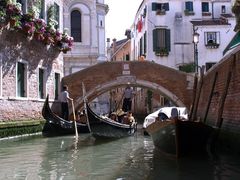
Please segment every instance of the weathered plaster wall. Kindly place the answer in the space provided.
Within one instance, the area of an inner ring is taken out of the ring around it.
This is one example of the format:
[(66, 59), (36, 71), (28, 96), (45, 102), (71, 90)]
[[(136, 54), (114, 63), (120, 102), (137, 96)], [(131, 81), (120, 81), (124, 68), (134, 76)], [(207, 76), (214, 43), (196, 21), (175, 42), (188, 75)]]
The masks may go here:
[[(0, 121), (11, 120), (33, 119), (38, 118), (42, 118), (41, 111), (43, 104), (44, 99), (40, 99), (38, 93), (38, 68), (40, 67), (45, 69), (46, 75), (46, 94), (50, 94), (50, 99), (54, 99), (54, 78), (55, 72), (59, 73), (61, 78), (63, 75), (63, 60), (62, 55), (57, 48), (47, 46), (41, 42), (27, 38), (22, 32), (12, 31), (10, 29), (4, 28), (0, 33), (0, 46), (1, 68), (2, 73), (0, 84), (1, 91), (0, 98)], [(23, 62), (27, 64), (27, 97), (17, 97), (16, 92), (16, 66), (18, 61)]]

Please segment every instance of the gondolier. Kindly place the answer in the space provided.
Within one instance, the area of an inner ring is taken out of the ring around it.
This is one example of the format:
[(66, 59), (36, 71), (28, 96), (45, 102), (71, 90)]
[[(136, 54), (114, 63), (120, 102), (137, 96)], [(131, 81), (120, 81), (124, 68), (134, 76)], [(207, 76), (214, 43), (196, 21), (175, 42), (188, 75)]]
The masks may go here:
[(129, 86), (127, 86), (124, 91), (123, 97), (124, 97), (123, 101), (123, 105), (122, 107), (123, 111), (128, 112), (126, 111), (131, 111), (132, 101), (132, 100), (134, 93), (133, 89)]
[(69, 97), (68, 86), (66, 85), (63, 86), (63, 91), (61, 93), (60, 99), (61, 103), (62, 117), (63, 119), (68, 120), (69, 114), (69, 104), (68, 106), (69, 101), (73, 101), (73, 99)]

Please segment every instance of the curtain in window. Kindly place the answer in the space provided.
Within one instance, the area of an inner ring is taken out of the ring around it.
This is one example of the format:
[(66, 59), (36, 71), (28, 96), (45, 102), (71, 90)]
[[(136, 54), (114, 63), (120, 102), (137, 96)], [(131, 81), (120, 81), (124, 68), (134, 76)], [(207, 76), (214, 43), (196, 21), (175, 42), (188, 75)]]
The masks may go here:
[(75, 10), (71, 12), (71, 35), (74, 39), (75, 42), (82, 42), (81, 35), (81, 13), (77, 10)]

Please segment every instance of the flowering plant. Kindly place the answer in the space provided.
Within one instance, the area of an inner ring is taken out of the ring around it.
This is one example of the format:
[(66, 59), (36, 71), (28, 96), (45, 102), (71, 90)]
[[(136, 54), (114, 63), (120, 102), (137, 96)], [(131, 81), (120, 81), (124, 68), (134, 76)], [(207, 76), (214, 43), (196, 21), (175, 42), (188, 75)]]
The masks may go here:
[(36, 19), (34, 20), (35, 30), (34, 35), (35, 39), (40, 40), (38, 41), (43, 41), (45, 39), (44, 35), (46, 31), (46, 24), (44, 20), (42, 19)]
[(64, 53), (65, 53), (70, 50), (71, 50), (71, 48), (73, 44), (74, 40), (72, 36), (71, 38), (67, 33), (66, 30), (65, 30), (62, 35), (62, 38), (59, 45), (60, 45), (60, 50)]
[(17, 4), (8, 4), (8, 3), (3, 6), (0, 1), (0, 29), (8, 24), (9, 22), (11, 30), (19, 30), (23, 32), (28, 36), (32, 37), (33, 35), (34, 39), (35, 39), (48, 45), (51, 45), (59, 48), (59, 50), (65, 53), (70, 50), (73, 44), (73, 38), (68, 35), (66, 30), (62, 33), (55, 29), (54, 25), (56, 25), (56, 23), (52, 23), (46, 24), (46, 22), (42, 19), (36, 19), (34, 15), (34, 13), (23, 14)]
[(19, 7), (16, 6), (18, 5), (12, 4), (7, 4), (6, 9), (6, 18), (9, 23), (10, 23), (10, 27), (13, 28), (20, 28), (21, 24), (21, 22), (20, 21), (22, 16), (21, 15), (21, 11)]

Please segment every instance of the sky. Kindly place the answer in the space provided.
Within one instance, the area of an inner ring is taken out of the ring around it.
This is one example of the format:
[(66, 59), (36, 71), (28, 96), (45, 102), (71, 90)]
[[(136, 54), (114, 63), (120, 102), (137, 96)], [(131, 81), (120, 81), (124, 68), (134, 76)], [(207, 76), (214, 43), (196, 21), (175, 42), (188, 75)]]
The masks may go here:
[(110, 42), (112, 42), (112, 39), (115, 38), (118, 40), (124, 39), (126, 38), (125, 34), (125, 30), (130, 28), (134, 21), (135, 16), (140, 5), (142, 1), (143, 0), (105, 0), (105, 5), (106, 3), (109, 7), (109, 11), (105, 18), (106, 34), (106, 38), (110, 38)]

